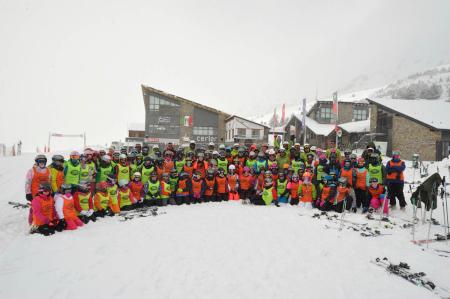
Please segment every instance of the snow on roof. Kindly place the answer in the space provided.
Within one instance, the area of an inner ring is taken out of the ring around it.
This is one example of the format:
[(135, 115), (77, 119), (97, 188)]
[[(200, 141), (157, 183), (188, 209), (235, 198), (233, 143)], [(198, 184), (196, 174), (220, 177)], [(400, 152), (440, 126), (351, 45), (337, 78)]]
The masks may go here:
[(412, 118), (427, 125), (437, 129), (450, 130), (450, 119), (449, 115), (450, 111), (450, 102), (446, 102), (445, 100), (408, 100), (385, 98), (373, 98), (369, 100), (374, 102)]
[[(378, 88), (374, 88), (353, 92), (352, 92), (341, 94), (338, 91), (338, 102), (357, 103), (368, 103), (366, 99), (372, 97), (375, 93), (381, 89), (379, 86)], [(333, 99), (331, 95), (330, 97), (319, 99), (317, 100), (322, 102), (327, 101), (333, 101)]]
[[(286, 121), (288, 121), (290, 116), (293, 114), (297, 115), (300, 113), (302, 104), (300, 100), (298, 103), (294, 104), (286, 104), (285, 109)], [(250, 120), (254, 121), (254, 122), (266, 125), (270, 127), (268, 124), (271, 120), (273, 117), (273, 109), (272, 111), (263, 115), (259, 115), (250, 117), (246, 117)], [(315, 100), (307, 100), (306, 103), (306, 109), (309, 113), (309, 110), (313, 107), (316, 102)], [(277, 107), (277, 114), (280, 118), (281, 114), (281, 109), (282, 103), (279, 103)]]
[(335, 125), (333, 124), (321, 124), (319, 123), (315, 120), (309, 117), (307, 117), (305, 118), (306, 122), (306, 127), (316, 134), (316, 135), (327, 136), (335, 129)]
[(356, 133), (369, 132), (370, 130), (370, 119), (366, 119), (368, 120), (357, 121), (340, 124), (338, 126), (342, 129), (349, 133)]
[(131, 131), (145, 131), (145, 124), (143, 123), (129, 123), (128, 126), (128, 130)]

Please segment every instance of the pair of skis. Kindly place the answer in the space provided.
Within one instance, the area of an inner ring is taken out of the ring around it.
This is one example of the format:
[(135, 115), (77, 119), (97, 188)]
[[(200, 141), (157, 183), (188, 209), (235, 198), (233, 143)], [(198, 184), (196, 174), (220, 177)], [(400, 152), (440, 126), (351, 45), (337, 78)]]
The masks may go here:
[(131, 220), (135, 218), (140, 218), (152, 216), (157, 216), (163, 214), (165, 214), (165, 212), (158, 212), (158, 207), (146, 207), (144, 208), (140, 208), (132, 210), (126, 211), (121, 211), (119, 214), (120, 218), (121, 217), (120, 221), (126, 221)]
[(438, 286), (433, 282), (426, 277), (426, 273), (422, 272), (415, 272), (411, 271), (410, 267), (407, 263), (401, 262), (398, 264), (392, 263), (388, 258), (384, 257), (385, 258), (377, 258), (370, 262), (374, 264), (385, 269), (388, 273), (393, 274), (402, 278), (417, 286), (423, 287), (444, 298), (448, 298), (450, 294), (448, 290)]

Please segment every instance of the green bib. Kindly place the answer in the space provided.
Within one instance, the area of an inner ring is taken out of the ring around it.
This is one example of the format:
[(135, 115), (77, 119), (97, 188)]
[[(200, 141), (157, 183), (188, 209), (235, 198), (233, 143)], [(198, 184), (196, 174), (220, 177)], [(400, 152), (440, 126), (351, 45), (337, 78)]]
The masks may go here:
[(98, 182), (104, 182), (106, 181), (109, 174), (113, 172), (112, 171), (113, 167), (111, 165), (107, 167), (100, 167), (99, 170)]
[(185, 159), (184, 159), (180, 161), (175, 161), (175, 167), (178, 173), (181, 173), (185, 164)]
[(321, 181), (324, 174), (325, 174), (324, 167), (324, 166), (319, 164), (317, 167), (317, 180), (320, 181)]
[(128, 188), (126, 192), (119, 190), (120, 197), (121, 199), (120, 204), (120, 208), (125, 207), (123, 206), (128, 206), (132, 204), (130, 197), (131, 192)]
[(126, 180), (128, 183), (130, 180), (130, 167), (128, 166), (123, 166), (119, 164), (117, 165), (118, 169), (118, 173), (117, 176), (118, 182), (122, 180)]
[(273, 192), (272, 194), (273, 187), (272, 187), (268, 189), (264, 188), (262, 195), (262, 198), (266, 204), (266, 205), (270, 205), (272, 203), (273, 199)]
[(286, 180), (283, 182), (279, 182), (281, 181), (277, 180), (277, 193), (279, 196), (285, 192), (286, 190), (288, 181)]
[(155, 195), (159, 192), (160, 184), (160, 182), (158, 181), (155, 183), (150, 182), (152, 181), (148, 181), (148, 185), (147, 194), (151, 197)]
[(65, 177), (65, 184), (69, 184), (76, 185), (79, 183), (80, 179), (80, 173), (81, 167), (79, 163), (77, 166), (75, 166), (69, 161), (67, 164), (67, 171)]
[(228, 166), (228, 160), (224, 159), (224, 160), (219, 159), (218, 158), (217, 163), (218, 168), (222, 168), (224, 169), (224, 173), (227, 174)]
[(377, 178), (379, 183), (382, 183), (382, 167), (380, 164), (376, 166), (374, 166), (371, 164), (369, 164), (368, 171), (369, 175), (369, 179), (372, 178)]
[(143, 184), (147, 183), (149, 181), (151, 173), (154, 172), (154, 168), (153, 166), (149, 168), (145, 168), (145, 165), (142, 169), (141, 174), (141, 180)]
[(107, 188), (107, 193), (108, 191), (110, 198), (111, 196), (112, 204), (116, 205), (118, 202), (118, 195), (117, 191), (118, 189), (117, 185), (114, 185)]
[(108, 192), (106, 196), (104, 195), (100, 192), (98, 193), (97, 194), (100, 199), (100, 204), (102, 208), (103, 209), (107, 209), (108, 207), (109, 200), (109, 196)]
[(89, 197), (90, 199), (91, 193), (89, 192), (85, 194), (81, 193), (78, 193), (79, 202), (81, 209), (85, 211), (89, 210)]

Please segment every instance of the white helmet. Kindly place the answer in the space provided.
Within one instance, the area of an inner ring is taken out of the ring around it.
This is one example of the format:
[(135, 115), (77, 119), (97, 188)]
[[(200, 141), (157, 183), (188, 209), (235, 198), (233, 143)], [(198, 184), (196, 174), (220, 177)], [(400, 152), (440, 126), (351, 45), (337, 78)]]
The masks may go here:
[(270, 149), (268, 153), (270, 154), (268, 155), (275, 155), (275, 153), (274, 149)]
[(234, 166), (233, 164), (229, 166), (229, 170), (235, 170), (235, 164)]
[(121, 187), (126, 186), (128, 183), (129, 182), (125, 179), (121, 179), (121, 181), (120, 179), (118, 183), (119, 187)]

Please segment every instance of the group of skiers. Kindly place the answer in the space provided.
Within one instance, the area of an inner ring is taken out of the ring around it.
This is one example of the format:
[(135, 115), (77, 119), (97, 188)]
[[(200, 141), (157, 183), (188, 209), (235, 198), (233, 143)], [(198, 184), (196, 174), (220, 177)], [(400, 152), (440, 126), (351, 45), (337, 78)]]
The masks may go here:
[(123, 147), (118, 150), (111, 147), (108, 152), (103, 150), (97, 151), (88, 148), (81, 154), (74, 150), (66, 161), (62, 155), (54, 155), (48, 167), (46, 155), (37, 155), (33, 166), (27, 173), (25, 186), (26, 198), (31, 204), (29, 221), (33, 232), (49, 235), (57, 231), (72, 230), (99, 217), (112, 216), (120, 212), (140, 207), (191, 204), (235, 200), (241, 200), (243, 204), (266, 205), (288, 204), (308, 208), (315, 208), (325, 211), (333, 210), (340, 213), (346, 210), (356, 211), (362, 207), (362, 213), (380, 211), (387, 215), (390, 207), (395, 207), (397, 198), (402, 209), (407, 205), (403, 193), (405, 163), (400, 158), (400, 152), (394, 151), (391, 159), (383, 166), (381, 155), (373, 143), (369, 143), (366, 150), (359, 157), (350, 150), (340, 151), (332, 141), (326, 150), (307, 144), (285, 142), (272, 148), (267, 144), (244, 146), (237, 144), (230, 146), (210, 144), (205, 148), (197, 148), (193, 140), (187, 148), (176, 148), (170, 142), (162, 151), (158, 145), (151, 146), (136, 144), (133, 148)]

